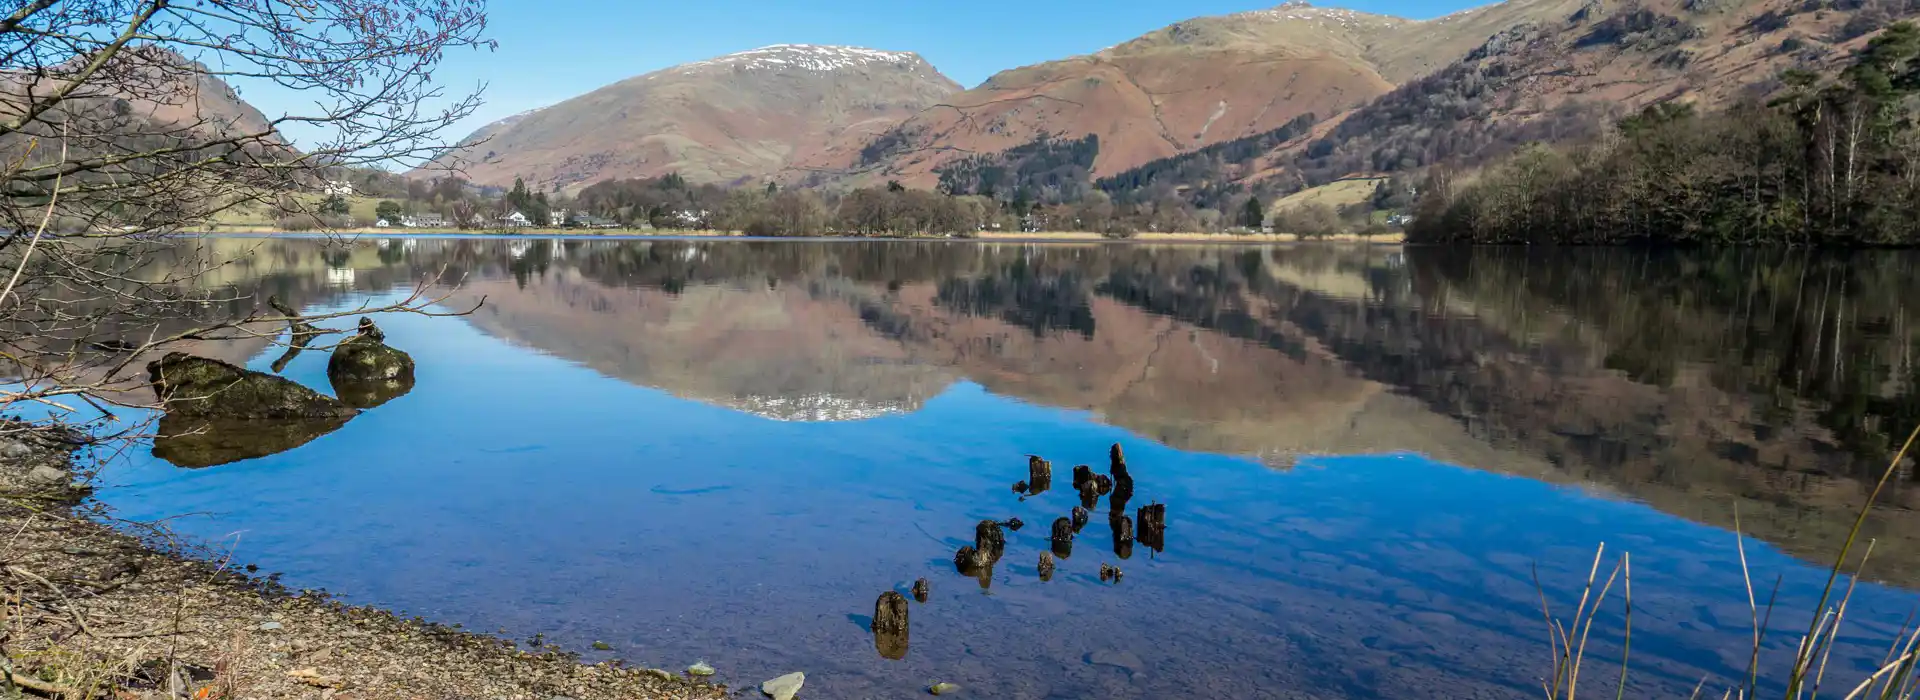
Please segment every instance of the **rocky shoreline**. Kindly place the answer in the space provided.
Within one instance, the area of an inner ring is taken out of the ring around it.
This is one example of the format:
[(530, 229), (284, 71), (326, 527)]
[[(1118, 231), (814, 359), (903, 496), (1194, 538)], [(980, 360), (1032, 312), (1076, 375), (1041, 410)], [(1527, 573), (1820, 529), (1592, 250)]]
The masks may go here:
[(83, 505), (89, 475), (75, 436), (13, 423), (0, 427), (0, 587), (5, 606), (5, 636), (0, 638), (0, 690), (12, 695), (8, 682), (30, 695), (47, 697), (176, 698), (315, 698), (337, 700), (404, 698), (495, 700), (703, 699), (727, 697), (727, 688), (665, 671), (607, 663), (589, 665), (557, 650), (523, 650), (511, 642), (364, 607), (349, 607), (322, 594), (290, 592), (270, 578), (235, 570), (231, 564), (172, 544), (162, 529), (139, 537), (104, 522), (103, 514)]

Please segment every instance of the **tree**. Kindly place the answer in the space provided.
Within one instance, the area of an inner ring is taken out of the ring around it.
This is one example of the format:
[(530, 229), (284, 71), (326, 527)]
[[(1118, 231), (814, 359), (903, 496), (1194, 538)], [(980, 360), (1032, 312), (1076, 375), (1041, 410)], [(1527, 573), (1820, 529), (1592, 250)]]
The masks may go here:
[(400, 203), (390, 200), (383, 200), (376, 205), (375, 213), (377, 218), (386, 220), (390, 222), (398, 221), (403, 214), (403, 209)]
[(350, 205), (344, 196), (337, 194), (329, 194), (323, 199), (318, 211), (322, 214), (337, 216), (344, 216), (350, 214)]
[[(372, 167), (419, 167), (444, 150), (443, 130), (472, 113), (479, 95), (447, 94), (428, 77), (449, 50), (492, 45), (483, 38), (485, 0), (308, 0), (301, 2), (122, 0), (27, 0), (0, 12), (0, 51), (8, 77), (0, 89), (0, 229), (0, 341), (9, 362), (10, 390), (0, 396), (0, 414), (19, 415), (26, 405), (159, 407), (151, 393), (112, 390), (144, 383), (145, 363), (196, 339), (258, 338), (262, 329), (290, 321), (319, 324), (336, 317), (384, 310), (425, 312), (425, 296), (419, 292), (391, 306), (291, 317), (249, 297), (232, 298), (232, 290), (196, 292), (194, 282), (227, 261), (178, 255), (184, 241), (157, 236), (196, 228), (235, 208), (285, 206), (312, 219), (318, 204), (339, 205), (312, 195)], [(292, 112), (274, 117), (228, 105), (227, 80), (247, 86), (269, 85), (300, 95)], [(52, 408), (44, 421), (6, 426), (4, 432), (50, 429), (51, 422), (78, 414)], [(88, 350), (96, 339), (122, 341), (111, 351)], [(165, 271), (149, 278), (116, 273), (137, 268)]]
[(1257, 195), (1248, 199), (1243, 207), (1240, 219), (1240, 225), (1252, 230), (1258, 230), (1262, 228), (1265, 218), (1264, 209)]
[(887, 190), (890, 192), (905, 192), (906, 187), (896, 180), (889, 180), (887, 183)]

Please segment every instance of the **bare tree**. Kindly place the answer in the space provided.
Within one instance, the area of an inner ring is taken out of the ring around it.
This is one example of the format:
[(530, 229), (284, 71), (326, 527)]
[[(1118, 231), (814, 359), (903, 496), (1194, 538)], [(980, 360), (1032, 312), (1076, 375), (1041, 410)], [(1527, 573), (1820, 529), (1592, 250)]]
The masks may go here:
[[(142, 373), (137, 360), (204, 341), (278, 335), (283, 328), (339, 316), (290, 317), (208, 277), (235, 256), (204, 255), (175, 237), (239, 206), (304, 211), (357, 167), (411, 167), (428, 162), (445, 148), (440, 133), (479, 106), (479, 92), (448, 94), (432, 80), (432, 71), (451, 50), (490, 49), (482, 0), (26, 0), (0, 13), (0, 282), (0, 354), (9, 384), (0, 395), (0, 412), (15, 413), (32, 402), (60, 416), (87, 402), (111, 416), (113, 403), (151, 405), (150, 395), (112, 393)], [(306, 109), (270, 117), (243, 102), (229, 83), (284, 93)], [(432, 300), (417, 293), (398, 304), (352, 312), (427, 311)]]

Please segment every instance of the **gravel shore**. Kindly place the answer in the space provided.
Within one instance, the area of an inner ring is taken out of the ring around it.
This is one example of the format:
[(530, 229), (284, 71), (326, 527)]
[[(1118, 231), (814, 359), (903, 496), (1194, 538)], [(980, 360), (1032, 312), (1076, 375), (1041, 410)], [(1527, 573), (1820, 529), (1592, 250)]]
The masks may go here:
[(398, 617), (382, 610), (347, 606), (318, 595), (294, 595), (270, 579), (252, 576), (206, 557), (183, 556), (159, 530), (147, 535), (134, 525), (109, 526), (82, 504), (86, 494), (70, 440), (13, 424), (0, 428), (0, 594), (5, 604), (1, 692), (8, 680), (29, 694), (60, 697), (155, 698), (322, 698), (335, 700), (405, 698), (554, 700), (726, 698), (726, 688), (668, 672), (608, 664), (586, 665), (560, 652), (517, 649), (513, 642)]

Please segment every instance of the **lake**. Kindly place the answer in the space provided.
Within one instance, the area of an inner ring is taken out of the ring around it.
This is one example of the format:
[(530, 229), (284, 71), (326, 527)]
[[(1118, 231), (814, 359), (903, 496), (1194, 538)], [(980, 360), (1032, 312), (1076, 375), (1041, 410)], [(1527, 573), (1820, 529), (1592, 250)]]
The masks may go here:
[[(1753, 630), (1735, 524), (1761, 601), (1779, 587), (1761, 663), (1773, 677), (1791, 654), (1861, 501), (1919, 413), (1912, 255), (1421, 248), (980, 244), (964, 242), (750, 241), (419, 237), (353, 240), (213, 238), (189, 243), (235, 259), (211, 284), (321, 312), (398, 299), (423, 280), (452, 318), (388, 313), (376, 320), (419, 363), (415, 387), (329, 432), (232, 439), (233, 453), (139, 451), (108, 466), (97, 497), (127, 519), (171, 518), (175, 530), (308, 589), (582, 654), (677, 670), (704, 659), (739, 689), (796, 669), (808, 673), (804, 698), (908, 697), (941, 680), (982, 698), (1535, 698), (1552, 666), (1541, 602), (1570, 618), (1603, 542), (1600, 579), (1630, 551), (1633, 599), (1629, 697), (1684, 696), (1704, 680), (1714, 696), (1746, 674)], [(1906, 468), (1864, 528), (1876, 541), (1828, 675), (1851, 683), (1877, 664), (1914, 607), (1920, 575), (1920, 494)], [(1081, 503), (1070, 482), (1074, 464), (1105, 473), (1113, 444), (1123, 447), (1136, 492), (1122, 510), (1102, 497), (1047, 581), (1036, 570), (1053, 522)], [(1625, 613), (1618, 583), (1594, 622), (1583, 689), (1611, 696), (1619, 675)], [(208, 351), (328, 392), (324, 351), (291, 358), (263, 340)], [(961, 573), (953, 560), (981, 520), (1023, 520), (994, 567)], [(877, 639), (868, 629), (878, 595), (929, 580), (929, 600), (911, 603), (908, 639)], [(1118, 537), (1151, 502), (1167, 506), (1160, 546)], [(1022, 495), (1030, 453), (1053, 462), (1052, 489)]]

